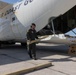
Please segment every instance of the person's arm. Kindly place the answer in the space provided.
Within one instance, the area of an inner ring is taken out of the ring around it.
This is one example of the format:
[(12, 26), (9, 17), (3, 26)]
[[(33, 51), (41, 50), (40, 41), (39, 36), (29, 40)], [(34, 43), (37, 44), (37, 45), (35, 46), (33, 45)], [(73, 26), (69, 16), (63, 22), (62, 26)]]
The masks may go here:
[(38, 39), (37, 33), (35, 29), (35, 38)]

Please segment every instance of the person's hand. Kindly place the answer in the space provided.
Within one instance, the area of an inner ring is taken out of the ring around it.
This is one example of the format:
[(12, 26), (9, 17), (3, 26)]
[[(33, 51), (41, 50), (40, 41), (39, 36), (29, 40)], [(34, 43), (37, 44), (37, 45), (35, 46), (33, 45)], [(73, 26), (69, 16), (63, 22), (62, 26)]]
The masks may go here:
[(37, 45), (39, 42), (36, 42)]
[(30, 40), (27, 40), (27, 45), (31, 44), (30, 43)]
[(36, 40), (36, 44), (40, 43), (39, 42), (38, 39), (39, 41), (38, 37), (37, 39), (34, 40)]

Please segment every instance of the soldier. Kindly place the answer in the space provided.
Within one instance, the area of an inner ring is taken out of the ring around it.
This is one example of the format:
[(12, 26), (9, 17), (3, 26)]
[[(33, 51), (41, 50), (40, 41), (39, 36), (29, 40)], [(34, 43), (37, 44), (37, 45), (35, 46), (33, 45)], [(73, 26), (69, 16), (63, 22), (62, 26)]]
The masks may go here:
[[(38, 39), (35, 28), (36, 28), (36, 25), (33, 23), (32, 22), (31, 28), (28, 30), (27, 35), (27, 42), (29, 42), (35, 40), (35, 38)], [(28, 48), (29, 46), (28, 53), (31, 59), (32, 57), (35, 61), (36, 59), (36, 43), (31, 43), (33, 44), (29, 44)]]

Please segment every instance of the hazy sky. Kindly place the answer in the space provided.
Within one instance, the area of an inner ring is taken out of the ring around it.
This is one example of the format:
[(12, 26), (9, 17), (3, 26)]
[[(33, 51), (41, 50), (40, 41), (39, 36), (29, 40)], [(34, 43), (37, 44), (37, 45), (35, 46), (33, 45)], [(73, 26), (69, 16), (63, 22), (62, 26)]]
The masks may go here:
[(9, 3), (14, 3), (20, 0), (1, 0)]

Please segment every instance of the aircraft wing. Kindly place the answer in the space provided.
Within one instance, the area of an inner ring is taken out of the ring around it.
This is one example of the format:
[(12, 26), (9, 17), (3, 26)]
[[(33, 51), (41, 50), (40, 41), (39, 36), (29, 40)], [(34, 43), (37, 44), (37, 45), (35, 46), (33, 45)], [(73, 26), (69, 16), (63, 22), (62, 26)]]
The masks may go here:
[[(70, 31), (71, 29), (73, 33), (76, 34), (73, 30), (75, 27), (76, 29), (76, 5), (63, 14), (60, 15), (53, 20), (54, 24), (54, 27), (57, 34), (62, 33), (66, 33)], [(51, 22), (51, 21), (50, 20), (50, 22)]]

